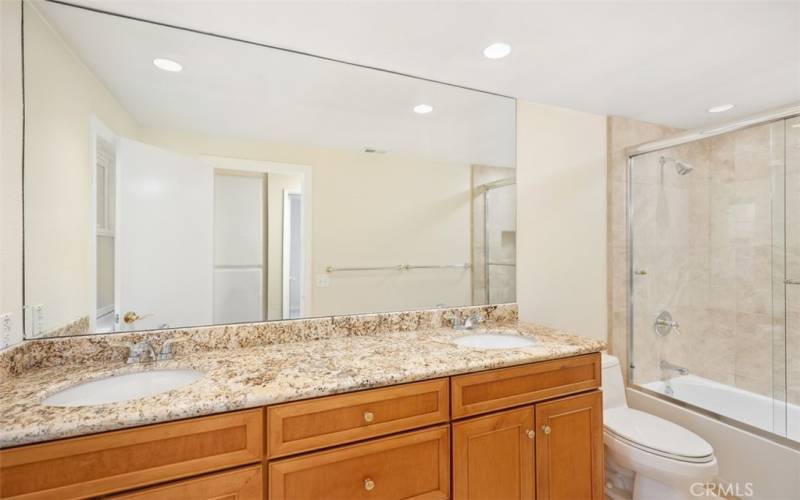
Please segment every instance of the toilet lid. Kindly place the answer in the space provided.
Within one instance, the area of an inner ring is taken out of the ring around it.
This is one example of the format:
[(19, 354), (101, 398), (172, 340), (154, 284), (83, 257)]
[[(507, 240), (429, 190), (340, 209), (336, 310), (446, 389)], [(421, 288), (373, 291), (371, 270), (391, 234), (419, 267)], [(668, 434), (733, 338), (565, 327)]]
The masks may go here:
[(685, 460), (695, 462), (699, 459), (709, 459), (713, 454), (713, 449), (709, 443), (696, 434), (674, 423), (651, 414), (625, 407), (604, 410), (604, 425), (607, 431), (642, 449), (651, 450), (657, 454)]

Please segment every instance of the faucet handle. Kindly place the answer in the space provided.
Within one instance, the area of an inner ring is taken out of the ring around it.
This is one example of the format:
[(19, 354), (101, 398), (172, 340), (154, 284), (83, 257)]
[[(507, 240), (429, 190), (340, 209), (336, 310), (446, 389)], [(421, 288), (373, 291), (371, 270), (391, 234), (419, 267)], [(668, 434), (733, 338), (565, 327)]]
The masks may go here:
[(464, 329), (473, 329), (477, 325), (485, 321), (485, 318), (481, 315), (476, 313), (469, 316), (464, 322)]
[(128, 356), (126, 362), (130, 364), (141, 362), (145, 362), (145, 358), (149, 355), (149, 361), (154, 361), (156, 358), (155, 352), (152, 346), (149, 342), (143, 340), (138, 342), (113, 341), (108, 343), (112, 347), (126, 348)]
[(174, 358), (174, 353), (172, 347), (174, 344), (186, 342), (189, 339), (181, 338), (171, 338), (166, 340), (165, 340), (161, 347), (158, 357), (159, 360), (169, 360)]
[(115, 348), (122, 348), (126, 349), (127, 360), (130, 362), (132, 351), (135, 345), (131, 342), (117, 341), (112, 341), (107, 343), (109, 346)]
[(453, 323), (451, 325), (453, 329), (460, 330), (464, 328), (466, 321), (462, 321), (459, 313), (454, 311), (448, 314), (447, 319)]

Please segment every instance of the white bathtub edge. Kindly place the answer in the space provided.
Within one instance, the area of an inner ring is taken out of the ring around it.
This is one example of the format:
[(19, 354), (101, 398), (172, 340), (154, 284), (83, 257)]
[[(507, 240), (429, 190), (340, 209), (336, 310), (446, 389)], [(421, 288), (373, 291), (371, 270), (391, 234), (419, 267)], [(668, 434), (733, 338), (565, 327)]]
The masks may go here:
[(724, 484), (739, 485), (741, 491), (746, 491), (746, 483), (750, 483), (754, 492), (749, 498), (768, 500), (784, 500), (793, 496), (800, 488), (800, 452), (789, 447), (663, 400), (633, 388), (627, 388), (628, 404), (633, 408), (648, 412), (677, 423), (698, 434), (711, 443), (720, 465), (719, 479)]

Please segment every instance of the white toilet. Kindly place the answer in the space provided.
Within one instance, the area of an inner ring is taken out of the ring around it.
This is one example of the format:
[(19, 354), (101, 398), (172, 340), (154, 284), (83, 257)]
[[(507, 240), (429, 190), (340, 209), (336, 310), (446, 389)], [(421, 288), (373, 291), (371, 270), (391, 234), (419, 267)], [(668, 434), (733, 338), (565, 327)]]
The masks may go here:
[(628, 408), (622, 374), (618, 359), (602, 353), (602, 378), (605, 456), (606, 464), (606, 497), (616, 500), (631, 498), (635, 500), (674, 500), (695, 499), (704, 495), (702, 484), (714, 480), (719, 469), (712, 446), (698, 435), (674, 423), (651, 414)]

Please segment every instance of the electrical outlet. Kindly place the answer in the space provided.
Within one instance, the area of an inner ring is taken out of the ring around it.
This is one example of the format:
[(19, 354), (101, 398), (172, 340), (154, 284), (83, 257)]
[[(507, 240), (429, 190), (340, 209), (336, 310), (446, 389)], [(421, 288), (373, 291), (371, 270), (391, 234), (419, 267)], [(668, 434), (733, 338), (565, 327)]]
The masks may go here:
[(329, 287), (331, 283), (329, 274), (319, 274), (317, 275), (316, 276), (316, 286), (320, 288), (324, 288)]

